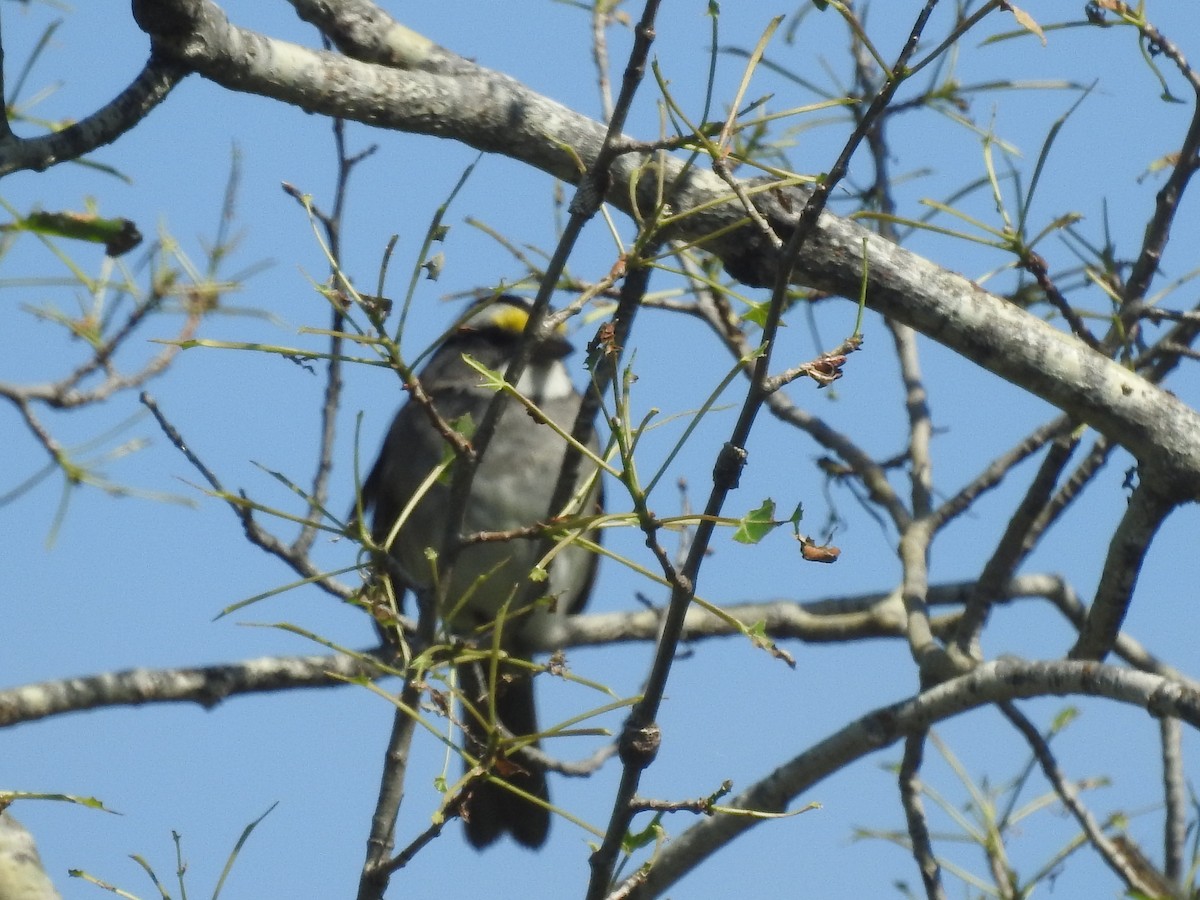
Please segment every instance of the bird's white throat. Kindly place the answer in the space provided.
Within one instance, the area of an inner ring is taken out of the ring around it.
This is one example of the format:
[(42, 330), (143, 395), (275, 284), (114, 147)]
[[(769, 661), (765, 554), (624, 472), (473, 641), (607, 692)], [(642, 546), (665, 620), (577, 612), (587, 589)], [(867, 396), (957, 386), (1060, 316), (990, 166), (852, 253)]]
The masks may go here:
[(573, 393), (574, 388), (566, 368), (561, 361), (555, 360), (550, 363), (531, 363), (523, 373), (516, 386), (519, 392), (537, 404), (565, 399)]

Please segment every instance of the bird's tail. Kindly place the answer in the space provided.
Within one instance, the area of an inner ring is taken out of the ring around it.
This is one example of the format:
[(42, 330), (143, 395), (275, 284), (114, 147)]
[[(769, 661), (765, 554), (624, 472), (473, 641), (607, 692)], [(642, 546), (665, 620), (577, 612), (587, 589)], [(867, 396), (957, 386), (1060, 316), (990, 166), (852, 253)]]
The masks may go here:
[[(530, 802), (503, 785), (480, 779), (473, 784), (472, 793), (463, 810), (463, 817), (469, 842), (478, 850), (490, 845), (507, 831), (521, 845), (533, 849), (539, 848), (546, 841), (551, 817), (548, 809)], [(514, 736), (520, 737), (538, 733), (532, 680), (526, 671), (519, 671), (509, 680), (497, 679), (495, 706), (497, 721)], [(549, 798), (545, 771), (515, 756), (502, 759), (493, 769), (493, 773), (512, 786), (547, 803)], [(485, 715), (488, 708), (487, 685), (480, 682), (480, 666), (459, 666), (459, 678), (464, 697)], [(478, 759), (484, 752), (488, 742), (486, 729), (471, 714), (464, 714), (467, 752)]]

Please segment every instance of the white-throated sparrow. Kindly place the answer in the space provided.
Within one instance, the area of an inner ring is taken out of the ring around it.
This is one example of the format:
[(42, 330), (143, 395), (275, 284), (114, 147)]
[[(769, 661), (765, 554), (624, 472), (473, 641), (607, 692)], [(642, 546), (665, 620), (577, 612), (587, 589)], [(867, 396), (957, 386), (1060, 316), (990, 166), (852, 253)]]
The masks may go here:
[[(531, 538), (465, 543), (454, 557), (448, 582), (434, 575), (446, 530), (449, 478), (432, 483), (397, 530), (396, 520), (449, 450), (425, 408), (410, 400), (398, 412), (362, 491), (363, 508), (373, 507), (372, 532), (375, 541), (388, 546), (397, 596), (407, 589), (423, 599), (440, 596), (438, 612), (448, 633), (475, 638), (507, 604), (500, 646), (509, 656), (527, 660), (529, 644), (554, 644), (553, 629), (560, 616), (579, 611), (587, 600), (595, 572), (596, 556), (575, 543), (560, 549), (533, 596), (539, 599), (530, 610), (515, 609), (537, 560), (540, 541)], [(545, 521), (567, 447), (564, 440), (509, 396), (473, 479), (460, 534), (465, 537), (482, 532), (513, 532)], [(521, 298), (504, 295), (479, 303), (436, 350), (418, 380), (444, 422), (453, 423), (468, 415), (477, 427), (496, 394), (462, 358), (466, 353), (492, 370), (505, 371), (528, 323), (529, 303)], [(477, 849), (489, 845), (507, 830), (521, 844), (535, 849), (545, 843), (550, 812), (496, 783), (479, 779), (463, 812), (468, 839)], [(516, 389), (562, 429), (569, 433), (582, 401), (562, 361), (572, 347), (559, 333), (536, 340), (530, 361)], [(538, 733), (532, 682), (527, 667), (502, 666), (494, 688), (496, 723), (517, 738)], [(548, 803), (545, 772), (524, 758), (510, 757), (492, 772), (512, 786)], [(487, 664), (458, 666), (462, 697), (486, 718), (488, 714)], [(466, 711), (463, 716), (468, 753), (479, 758), (488, 744), (488, 727)], [(595, 464), (583, 458), (578, 467), (577, 487), (581, 492), (595, 471)], [(599, 509), (600, 488), (595, 481), (583, 513)]]

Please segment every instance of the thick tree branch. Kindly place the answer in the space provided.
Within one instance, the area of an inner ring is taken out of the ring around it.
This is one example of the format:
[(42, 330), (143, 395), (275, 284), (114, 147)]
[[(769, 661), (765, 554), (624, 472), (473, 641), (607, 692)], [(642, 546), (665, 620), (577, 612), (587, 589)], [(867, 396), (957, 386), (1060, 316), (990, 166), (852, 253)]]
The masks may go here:
[(403, 26), (377, 5), (367, 0), (342, 0), (332, 3), (321, 0), (290, 0), (300, 18), (313, 24), (346, 56), (364, 61), (402, 69), (420, 68), (432, 71), (453, 72), (466, 60), (444, 50), (425, 37)]
[(138, 669), (31, 684), (0, 692), (0, 728), (62, 714), (113, 706), (136, 706), (151, 703), (195, 703), (210, 709), (232, 696), (297, 688), (344, 686), (347, 679), (373, 676), (377, 671), (369, 656), (336, 655), (323, 656), (266, 657), (235, 664), (175, 669)]
[[(392, 655), (370, 650), (346, 654), (264, 658), (214, 666), (171, 669), (137, 669), (31, 684), (0, 691), (0, 728), (58, 715), (112, 706), (136, 706), (151, 703), (194, 703), (210, 708), (233, 696), (299, 688), (341, 686), (348, 679), (375, 675), (374, 660), (384, 661)], [(830, 598), (806, 603), (784, 600), (762, 603), (730, 604), (723, 612), (750, 628), (761, 621), (770, 637), (823, 643), (880, 638), (898, 638), (904, 636), (904, 614), (898, 591)], [(568, 616), (564, 621), (562, 634), (547, 646), (530, 648), (551, 652), (561, 647), (598, 646), (622, 642), (649, 642), (656, 639), (662, 616), (656, 611)], [(728, 637), (740, 632), (726, 620), (694, 607), (684, 620), (683, 641)], [(1041, 596), (1052, 600), (1064, 589), (1056, 577), (1026, 574), (1010, 582), (1003, 591), (1004, 600)], [(928, 603), (939, 606), (956, 606), (971, 596), (972, 582), (938, 584), (929, 589)], [(1117, 652), (1127, 650), (1123, 634)]]
[[(268, 657), (236, 663), (176, 669), (138, 669), (44, 682), (0, 690), (0, 728), (60, 715), (109, 707), (139, 706), (154, 703), (193, 703), (210, 708), (234, 696), (302, 688), (343, 686), (349, 678), (374, 677), (379, 671), (374, 662), (389, 659), (392, 653), (368, 650), (323, 656)], [(836, 597), (803, 603), (787, 600), (726, 605), (722, 612), (749, 628), (761, 622), (767, 635), (776, 640), (796, 639), (816, 643), (905, 637), (905, 616), (899, 589), (884, 592)], [(662, 615), (656, 610), (568, 616), (553, 644), (530, 649), (551, 652), (563, 647), (600, 646), (623, 642), (651, 642), (657, 637)], [(1001, 601), (1040, 597), (1049, 600), (1073, 625), (1081, 626), (1087, 612), (1072, 590), (1056, 576), (1031, 574), (1012, 579), (995, 599)], [(1116, 639), (1115, 652), (1130, 665), (1200, 692), (1200, 684), (1154, 658), (1124, 632)], [(693, 607), (684, 620), (683, 642), (728, 637), (741, 633), (727, 620)], [(933, 584), (925, 596), (929, 607), (954, 607), (966, 603), (976, 590), (974, 581)], [(555, 770), (571, 774), (573, 769), (555, 764)], [(954, 617), (947, 617), (947, 629), (954, 628)]]
[[(855, 223), (824, 212), (795, 272), (795, 282), (843, 295), (856, 296), (865, 259), (870, 273), (867, 303), (872, 308), (927, 335), (988, 370), (1042, 398), (1173, 475), (1182, 498), (1200, 497), (1200, 415), (1183, 403), (1068, 335), (963, 278), (880, 238)], [(453, 75), (387, 68), (308, 49), (232, 26), (218, 7), (207, 0), (133, 0), (134, 15), (153, 40), (154, 50), (230, 89), (259, 94), (314, 112), (385, 128), (452, 139), (488, 152), (501, 153), (573, 184), (579, 177), (579, 163), (594, 164), (604, 140), (605, 126), (537, 94), (507, 76), (473, 65)], [(662, 163), (675, 200), (670, 236), (699, 243), (722, 259), (730, 274), (752, 287), (772, 284), (781, 264), (781, 252), (754, 227), (737, 227), (746, 218), (740, 205), (714, 172), (684, 169), (683, 161), (668, 157)], [(631, 183), (643, 212), (650, 209), (656, 180), (644, 170), (658, 164), (645, 155), (630, 153), (614, 161), (608, 202), (632, 215)], [(780, 237), (788, 237), (796, 226), (809, 192), (756, 181), (747, 184), (762, 214)]]

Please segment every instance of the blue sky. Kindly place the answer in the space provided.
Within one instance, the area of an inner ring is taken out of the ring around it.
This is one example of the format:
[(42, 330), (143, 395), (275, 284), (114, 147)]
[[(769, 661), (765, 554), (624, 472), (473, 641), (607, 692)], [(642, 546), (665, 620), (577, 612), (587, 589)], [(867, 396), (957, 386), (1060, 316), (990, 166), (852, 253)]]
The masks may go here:
[[(223, 897), (345, 897), (360, 866), (390, 709), (366, 690), (344, 689), (232, 700), (209, 712), (187, 706), (107, 710), (18, 726), (0, 735), (4, 788), (98, 796), (117, 816), (50, 802), (18, 805), (65, 897), (95, 896), (97, 890), (64, 876), (77, 867), (147, 897), (153, 891), (127, 855), (144, 855), (165, 879), (174, 867), (171, 831), (182, 833), (192, 896), (207, 894), (242, 827), (279, 801), (245, 848)], [(218, 663), (318, 649), (289, 632), (245, 624), (289, 622), (354, 647), (373, 642), (367, 618), (315, 591), (294, 591), (214, 622), (222, 607), (293, 580), (280, 565), (246, 543), (226, 507), (196, 490), (197, 475), (144, 417), (107, 446), (142, 437), (151, 445), (105, 468), (116, 482), (191, 496), (193, 508), (77, 490), (50, 546), (62, 479), (51, 478), (0, 510), (9, 546), (0, 563), (6, 634), (0, 680), (6, 686), (114, 670)], [(103, 213), (133, 218), (148, 238), (163, 228), (196, 261), (215, 230), (233, 146), (241, 152), (240, 243), (227, 272), (266, 263), (203, 329), (208, 338), (318, 346), (298, 328), (326, 323), (325, 303), (310, 287), (326, 270), (307, 220), (279, 185), (286, 181), (327, 204), (334, 174), (329, 122), (258, 98), (233, 94), (191, 76), (138, 128), (95, 157), (131, 176), (131, 184), (73, 164), (6, 178), (0, 196), (18, 209), (78, 209), (92, 196)], [(674, 799), (707, 795), (728, 777), (740, 789), (855, 717), (915, 690), (915, 672), (900, 642), (787, 647), (799, 663), (793, 671), (737, 639), (698, 644), (676, 664), (660, 720), (666, 740), (641, 792)], [(1035, 222), (1078, 211), (1081, 233), (1099, 244), (1107, 226), (1122, 255), (1133, 254), (1162, 177), (1147, 170), (1180, 143), (1190, 109), (1165, 102), (1129, 31), (1080, 29), (984, 46), (968, 39), (959, 58), (961, 82), (1057, 80), (1095, 86), (1061, 130), (1031, 213)], [(264, 355), (192, 349), (150, 390), (191, 445), (226, 482), (265, 502), (287, 504), (291, 497), (259, 465), (304, 482), (312, 471), (321, 380), (301, 367)], [(846, 521), (834, 539), (844, 552), (837, 566), (804, 565), (784, 532), (751, 549), (719, 535), (699, 588), (713, 602), (819, 598), (892, 588), (899, 576), (894, 533), (871, 520), (843, 487), (826, 488), (811, 462), (820, 452), (809, 440), (764, 419), (749, 442), (750, 466), (727, 511), (739, 515), (771, 495), (784, 510), (802, 501), (813, 533), (834, 508)], [(877, 842), (851, 842), (852, 827), (899, 828), (904, 820), (885, 764), (900, 758), (894, 747), (816, 786), (820, 811), (758, 827), (680, 885), (673, 896), (725, 898), (754, 880), (830, 897), (887, 896), (895, 880), (919, 881), (906, 852)], [(563, 3), (389, 4), (412, 29), (586, 113), (599, 112), (585, 14)], [(380, 144), (350, 186), (345, 268), (370, 286), (389, 235), (400, 235), (388, 289), (399, 297), (430, 217), (477, 154), (447, 141), (349, 128), (351, 149)], [(503, 158), (485, 157), (453, 205), (442, 280), (420, 285), (409, 348), (431, 341), (459, 309), (440, 298), (519, 276), (518, 265), (469, 216), (521, 243), (549, 249), (554, 237), (553, 182)], [(117, 93), (139, 69), (148, 47), (122, 3), (93, 3), (69, 11), (4, 4), (3, 33), (8, 82), (50, 20), (64, 19), (22, 95), (62, 82), (33, 112), (49, 120), (82, 116)], [(935, 423), (935, 484), (947, 495), (1053, 411), (926, 340), (921, 345)], [(587, 876), (587, 833), (558, 821), (548, 850), (535, 857), (508, 845), (475, 855), (453, 827), (398, 878), (395, 895), (473, 897), (485, 883), (498, 898), (574, 896)], [(1085, 715), (1060, 741), (1071, 777), (1112, 776), (1092, 798), (1096, 812), (1141, 811), (1130, 830), (1157, 854), (1156, 724), (1137, 711), (1080, 703)], [(27, 278), (63, 275), (62, 265), (26, 235), (0, 267), (0, 380), (35, 381), (58, 377), (78, 364), (80, 348), (21, 307), (79, 303), (79, 290)], [(868, 316), (865, 347), (832, 392), (797, 383), (788, 393), (883, 458), (907, 442), (901, 389), (887, 331)], [(661, 409), (660, 419), (698, 407), (729, 366), (716, 342), (691, 320), (648, 312), (633, 343), (639, 410)], [(1147, 563), (1128, 628), (1157, 653), (1189, 672), (1195, 645), (1189, 586), (1198, 583), (1194, 509), (1173, 515)], [(921, 198), (943, 199), (984, 171), (978, 134), (929, 111), (896, 119), (891, 133), (902, 214), (921, 215)], [(1022, 571), (1063, 573), (1086, 600), (1096, 585), (1108, 535), (1126, 500), (1121, 485), (1131, 457), (1118, 451), (1089, 493)], [(1046, 89), (975, 94), (970, 115), (1021, 151), (1014, 163), (1028, 175), (1047, 132), (1080, 97), (1077, 90)], [(361, 367), (348, 372), (332, 508), (343, 510), (353, 497), (354, 417), (362, 412), (362, 464), (368, 465), (401, 398), (391, 373)], [(976, 576), (1034, 467), (1028, 464), (934, 545), (931, 578), (941, 582)], [(708, 65), (706, 3), (664, 4), (655, 52), (681, 103), (698, 112)], [(994, 712), (981, 711), (938, 729), (969, 771), (999, 784), (1016, 774), (1027, 752)], [(1046, 604), (1030, 601), (997, 611), (985, 652), (1057, 658), (1071, 637)], [(778, 35), (767, 56), (822, 84), (844, 70), (845, 34), (830, 15), (811, 14), (788, 46)], [(678, 511), (672, 481), (686, 478), (694, 504), (707, 494), (713, 455), (732, 427), (736, 405), (709, 416), (655, 498), (660, 514)], [(630, 696), (646, 674), (649, 646), (572, 651), (571, 668)], [(775, 355), (780, 366), (811, 358), (853, 329), (854, 307), (832, 302), (819, 309), (820, 347), (801, 315), (792, 318)], [(422, 830), (438, 799), (431, 786), (444, 761), (434, 741), (417, 742), (399, 843)], [(45, 456), (8, 407), (2, 410), (1, 494), (43, 467)], [(1007, 263), (997, 251), (927, 233), (908, 246), (975, 279)], [(64, 444), (84, 442), (139, 411), (134, 395), (46, 422)], [(553, 782), (554, 799), (598, 825), (605, 821), (617, 770), (611, 764), (595, 779)], [(234, 22), (313, 46), (314, 34), (281, 3), (226, 3)], [(1062, 818), (1046, 812), (1028, 822), (1012, 853), (1026, 875), (1074, 832)], [(723, 8), (721, 44), (749, 49), (780, 7), (752, 0)], [(799, 172), (827, 169), (847, 129), (832, 125), (800, 131), (790, 159)], [(630, 610), (653, 587), (610, 565), (603, 569), (592, 610)], [(1114, 883), (1095, 859), (1067, 865), (1059, 896), (1113, 896)], [(1198, 13), (1184, 4), (1152, 4), (1149, 15), (1195, 59)], [(1185, 208), (1163, 267), (1168, 281), (1196, 266), (1197, 214)], [(582, 278), (598, 279), (615, 260), (613, 243), (597, 220), (571, 266)], [(911, 4), (874, 4), (870, 26), (887, 57), (896, 54)], [(598, 699), (554, 684), (542, 693), (543, 720), (556, 722)], [(762, 72), (748, 96), (773, 92), (772, 110), (813, 102), (812, 94)], [(676, 419), (646, 439), (644, 470), (663, 457), (683, 427)], [(966, 797), (947, 766), (929, 752), (928, 780), (958, 804)], [(655, 136), (654, 88), (647, 84), (628, 131)], [(730, 98), (742, 74), (738, 57), (720, 56), (716, 97)], [(315, 555), (330, 568), (353, 561), (351, 545), (320, 541)], [(1065, 703), (1054, 698), (1024, 707), (1043, 727)], [(614, 534), (609, 544), (647, 563), (636, 534)], [(994, 204), (981, 192), (961, 205), (994, 225)], [(1041, 248), (1054, 267), (1072, 264), (1068, 246), (1054, 239)], [(1187, 370), (1169, 386), (1193, 405), (1200, 395)], [(1024, 5), (1043, 24), (1065, 13), (1058, 3)], [(69, 248), (85, 271), (99, 272), (99, 252)], [(610, 53), (618, 73), (629, 41), (615, 29)], [(596, 744), (576, 738), (556, 754), (583, 758)], [(952, 849), (956, 859), (984, 872), (978, 853)], [(1173, 91), (1186, 98), (1186, 86), (1159, 60)], [(170, 316), (141, 336), (169, 335)], [(1167, 305), (1191, 303), (1186, 289)]]

